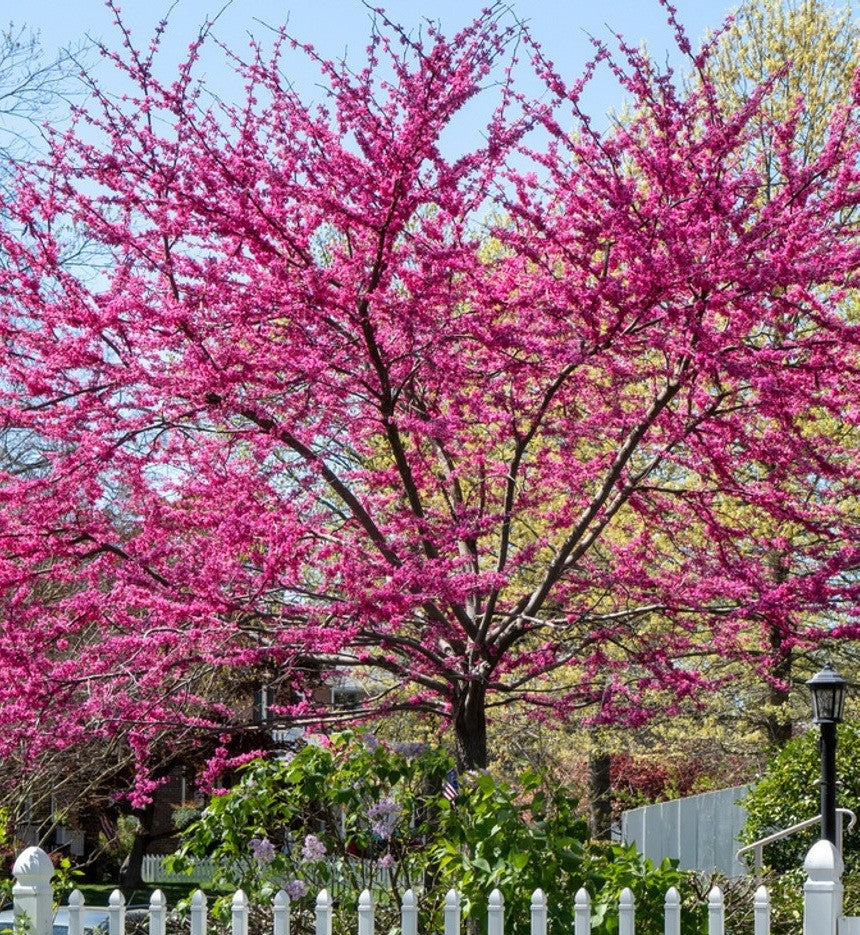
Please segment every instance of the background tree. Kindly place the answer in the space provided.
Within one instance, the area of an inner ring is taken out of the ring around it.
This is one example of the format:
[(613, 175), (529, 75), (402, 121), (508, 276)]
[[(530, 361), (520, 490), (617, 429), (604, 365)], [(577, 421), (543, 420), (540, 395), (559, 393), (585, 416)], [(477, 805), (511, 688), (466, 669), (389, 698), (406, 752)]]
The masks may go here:
[(790, 121), (797, 121), (793, 131), (793, 152), (805, 164), (811, 163), (824, 147), (833, 113), (849, 98), (860, 56), (860, 34), (849, 3), (839, 6), (819, 0), (745, 0), (734, 13), (732, 25), (718, 38), (716, 53), (710, 63), (712, 76), (721, 102), (727, 113), (735, 111), (765, 84), (773, 85), (757, 117), (757, 132), (752, 139), (752, 155), (761, 160), (765, 174), (772, 186), (778, 183), (782, 171), (774, 137), (779, 127)]
[[(786, 182), (766, 200), (767, 167), (748, 158), (764, 97), (755, 95), (734, 114), (720, 111), (701, 55), (702, 84), (682, 92), (642, 54), (623, 46), (613, 68), (636, 104), (629, 122), (597, 136), (578, 104), (582, 82), (566, 83), (522, 30), (493, 9), (449, 41), (432, 27), (419, 42), (381, 19), (362, 72), (320, 61), (330, 98), (313, 108), (283, 83), (284, 38), (234, 65), (248, 87), (245, 103), (204, 106), (191, 76), (197, 45), (170, 84), (156, 78), (156, 43), (142, 53), (129, 41), (112, 59), (135, 90), (121, 99), (96, 86), (85, 126), (55, 137), (49, 159), (22, 177), (0, 241), (8, 262), (0, 274), (0, 411), (7, 426), (39, 433), (57, 446), (41, 476), (1, 478), (0, 573), (4, 604), (0, 749), (48, 749), (100, 734), (128, 733), (142, 761), (158, 725), (180, 721), (226, 735), (237, 725), (229, 709), (194, 691), (189, 672), (272, 667), (298, 695), (308, 670), (366, 670), (382, 676), (364, 714), (406, 709), (452, 725), (461, 766), (487, 763), (487, 713), (523, 703), (537, 716), (638, 723), (709, 686), (698, 661), (715, 653), (766, 668), (778, 655), (768, 637), (778, 625), (787, 643), (855, 636), (857, 337), (836, 291), (854, 286), (859, 247), (843, 217), (858, 197), (854, 98), (836, 115), (822, 150), (809, 164), (798, 159), (791, 124), (775, 140)], [(496, 73), (516, 42), (527, 47), (546, 91), (537, 103), (518, 94), (510, 71), (478, 149), (445, 156), (444, 131)], [(63, 266), (63, 223), (70, 219), (110, 257), (96, 282)], [(307, 696), (282, 707), (283, 715), (312, 721), (324, 715)], [(803, 528), (804, 535), (785, 540), (780, 524)], [(786, 572), (773, 578), (774, 549)]]
[[(755, 120), (755, 131), (750, 140), (749, 159), (761, 167), (766, 182), (761, 196), (768, 200), (785, 181), (786, 165), (779, 156), (785, 144), (776, 142), (791, 127), (792, 154), (801, 165), (811, 165), (825, 147), (834, 113), (849, 99), (860, 58), (860, 33), (849, 3), (841, 7), (818, 0), (746, 0), (734, 14), (732, 25), (720, 36), (709, 68), (721, 105), (728, 114), (744, 104), (763, 86), (771, 85)], [(765, 742), (782, 747), (791, 737), (794, 717), (789, 702), (790, 686), (815, 672), (815, 662), (796, 675), (797, 646), (778, 624), (770, 627), (771, 666), (763, 671), (766, 697), (752, 703), (751, 709), (764, 715)], [(788, 572), (782, 549), (772, 548), (769, 558), (772, 578), (777, 585)], [(772, 538), (802, 536), (803, 529), (783, 522), (773, 527)], [(832, 430), (838, 434), (842, 428), (836, 419)], [(854, 298), (846, 304), (846, 315), (854, 304)]]
[(43, 125), (53, 117), (62, 119), (73, 103), (79, 100), (83, 89), (79, 79), (80, 64), (87, 58), (83, 48), (61, 50), (54, 58), (46, 57), (36, 34), (23, 25), (10, 24), (0, 29), (0, 169), (0, 184), (9, 185), (7, 173), (14, 162), (32, 158), (39, 151), (43, 136)]

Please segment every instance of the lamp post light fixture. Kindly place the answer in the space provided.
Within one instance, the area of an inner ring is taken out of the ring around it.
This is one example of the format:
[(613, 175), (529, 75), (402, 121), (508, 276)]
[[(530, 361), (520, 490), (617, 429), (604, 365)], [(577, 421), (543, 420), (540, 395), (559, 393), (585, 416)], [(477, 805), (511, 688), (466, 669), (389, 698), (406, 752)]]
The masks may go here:
[(812, 696), (813, 722), (820, 725), (821, 782), (821, 837), (837, 846), (836, 778), (835, 756), (837, 739), (836, 725), (842, 721), (847, 682), (833, 668), (829, 662), (817, 674), (806, 682)]

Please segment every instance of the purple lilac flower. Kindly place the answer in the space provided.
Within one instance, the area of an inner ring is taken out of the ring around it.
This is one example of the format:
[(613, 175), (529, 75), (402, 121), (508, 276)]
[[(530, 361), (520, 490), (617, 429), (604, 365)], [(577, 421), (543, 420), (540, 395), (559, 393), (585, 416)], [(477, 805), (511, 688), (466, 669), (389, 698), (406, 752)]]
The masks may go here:
[(299, 879), (295, 879), (286, 883), (284, 889), (290, 899), (298, 899), (306, 895), (307, 891), (307, 887), (305, 883)]
[(399, 742), (392, 745), (392, 751), (407, 758), (417, 757), (426, 753), (429, 748), (427, 744), (420, 742)]
[(380, 868), (387, 869), (391, 868), (395, 863), (395, 859), (393, 855), (389, 852), (380, 857), (377, 863)]
[(319, 838), (312, 834), (308, 834), (305, 839), (302, 850), (303, 859), (310, 862), (320, 861), (325, 857), (327, 850), (324, 844)]
[(250, 839), (249, 846), (254, 858), (261, 868), (273, 861), (276, 853), (274, 845), (266, 837)]
[(368, 751), (373, 752), (379, 747), (380, 742), (373, 732), (368, 732), (363, 735), (363, 742)]
[(401, 810), (400, 806), (396, 802), (393, 797), (389, 796), (372, 805), (368, 810), (368, 816), (371, 820), (371, 831), (383, 840), (389, 840), (397, 824)]

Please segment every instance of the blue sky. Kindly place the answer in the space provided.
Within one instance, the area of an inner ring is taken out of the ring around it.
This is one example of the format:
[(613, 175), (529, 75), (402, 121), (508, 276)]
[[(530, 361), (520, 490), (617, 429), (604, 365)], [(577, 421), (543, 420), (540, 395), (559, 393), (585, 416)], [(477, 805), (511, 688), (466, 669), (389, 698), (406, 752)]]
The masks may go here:
[[(589, 34), (608, 39), (615, 30), (635, 44), (646, 41), (653, 56), (662, 62), (674, 45), (659, 0), (514, 0), (509, 4), (516, 16), (528, 22), (533, 34), (567, 80), (575, 78), (590, 55)], [(301, 41), (313, 44), (326, 58), (344, 57), (360, 65), (369, 30), (371, 12), (360, 0), (235, 0), (222, 11), (213, 33), (239, 51), (247, 45), (247, 34), (266, 35), (266, 24), (276, 26), (288, 20), (290, 33)], [(116, 47), (119, 35), (102, 0), (27, 0), (15, 6), (12, 18), (39, 31), (47, 52), (88, 35)], [(440, 22), (445, 31), (452, 34), (491, 0), (375, 0), (373, 5), (384, 6), (391, 18), (414, 31), (426, 17)], [(223, 6), (223, 0), (176, 0), (160, 62), (168, 75), (201, 24)], [(696, 46), (709, 28), (717, 27), (738, 3), (734, 0), (674, 0), (680, 17)], [(144, 46), (158, 20), (171, 8), (171, 0), (127, 0), (121, 4), (123, 18), (140, 44)], [(621, 93), (607, 73), (599, 73), (585, 99), (586, 109), (596, 118), (622, 103)], [(322, 98), (318, 74), (298, 55), (290, 64), (292, 81), (305, 97)], [(221, 57), (212, 55), (204, 59), (198, 72), (223, 97), (226, 71)], [(851, 0), (855, 13), (860, 9), (860, 0)]]
[[(509, 5), (517, 16), (529, 22), (532, 32), (566, 77), (573, 79), (589, 56), (588, 34), (607, 38), (614, 29), (636, 43), (646, 39), (653, 54), (662, 60), (672, 41), (658, 0), (516, 0)], [(310, 42), (327, 57), (342, 57), (359, 62), (368, 36), (370, 13), (361, 0), (234, 0), (220, 16), (214, 33), (233, 47), (244, 47), (248, 31), (265, 35), (265, 24), (278, 25), (288, 20), (291, 33), (303, 42)], [(118, 34), (108, 10), (100, 0), (28, 0), (13, 9), (13, 19), (40, 31), (46, 52), (88, 35), (116, 46)], [(375, 6), (384, 6), (391, 18), (414, 30), (426, 17), (440, 22), (446, 32), (453, 32), (489, 4), (480, 0), (376, 0)], [(220, 0), (179, 0), (173, 7), (163, 60), (165, 66), (178, 59), (201, 23), (224, 5)], [(676, 0), (679, 14), (695, 43), (709, 27), (717, 27), (736, 4), (725, 0)], [(142, 44), (171, 5), (167, 0), (129, 0), (121, 4), (123, 17)], [(620, 103), (619, 94), (608, 79), (601, 79), (594, 88), (592, 114)], [(300, 62), (295, 62), (297, 85), (313, 95), (316, 75)], [(218, 61), (204, 61), (207, 78), (218, 80)]]

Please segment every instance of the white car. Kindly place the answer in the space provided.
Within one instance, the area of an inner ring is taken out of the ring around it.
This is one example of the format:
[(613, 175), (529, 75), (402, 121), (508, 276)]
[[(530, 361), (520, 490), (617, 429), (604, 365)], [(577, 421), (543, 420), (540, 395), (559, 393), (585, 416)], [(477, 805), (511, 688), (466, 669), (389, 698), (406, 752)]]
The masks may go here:
[[(84, 907), (83, 914), (83, 924), (85, 932), (106, 933), (109, 927), (109, 910), (105, 907)], [(56, 911), (53, 922), (52, 935), (68, 935), (69, 927), (69, 912), (67, 906), (59, 906)], [(0, 911), (0, 935), (13, 932), (14, 928), (14, 915), (12, 907)], [(129, 922), (147, 916), (147, 908), (126, 907), (126, 921)]]

